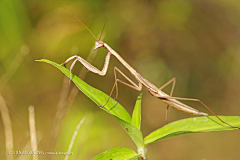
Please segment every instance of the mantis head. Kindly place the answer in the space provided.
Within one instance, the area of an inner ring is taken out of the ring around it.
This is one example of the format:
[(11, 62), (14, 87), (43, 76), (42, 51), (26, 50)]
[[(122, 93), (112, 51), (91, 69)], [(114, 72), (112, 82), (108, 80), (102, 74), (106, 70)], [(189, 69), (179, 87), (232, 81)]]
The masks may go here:
[(96, 49), (100, 48), (104, 46), (104, 42), (100, 41), (101, 40), (97, 40), (96, 39), (95, 44), (94, 50), (98, 50)]
[(100, 40), (105, 26), (106, 22), (105, 23), (103, 29), (99, 38), (99, 40), (98, 40), (95, 38), (96, 39), (95, 44), (94, 50), (97, 50), (99, 48), (104, 47), (104, 42)]
[[(105, 26), (106, 25), (106, 21), (103, 28), (103, 29), (99, 38), (99, 40), (98, 40), (95, 38), (96, 39), (95, 44), (94, 50), (97, 50), (99, 48), (104, 47), (104, 42), (100, 40)], [(94, 35), (94, 37), (95, 37), (95, 36)]]

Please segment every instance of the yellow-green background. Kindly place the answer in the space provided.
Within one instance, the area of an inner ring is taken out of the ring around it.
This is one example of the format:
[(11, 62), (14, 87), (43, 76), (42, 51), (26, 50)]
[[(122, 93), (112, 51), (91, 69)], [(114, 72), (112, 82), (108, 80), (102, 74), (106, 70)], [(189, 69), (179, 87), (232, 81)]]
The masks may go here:
[[(104, 41), (114, 49), (143, 76), (159, 87), (165, 83), (173, 77), (177, 79), (174, 96), (194, 98), (199, 98), (218, 115), (240, 115), (240, 5), (239, 0), (195, 0), (179, 1), (165, 0), (159, 1), (155, 0), (123, 0), (99, 1), (95, 0), (63, 1), (0, 0), (0, 78), (7, 74), (12, 62), (19, 54), (21, 49), (30, 49), (29, 54), (26, 55), (14, 74), (5, 85), (0, 84), (0, 92), (10, 109), (10, 115), (13, 127), (14, 143), (14, 150), (23, 150), (23, 146), (29, 147), (29, 138), (26, 134), (28, 125), (28, 107), (32, 104), (35, 108), (37, 137), (40, 144), (37, 148), (41, 151), (52, 151), (66, 152), (75, 128), (82, 117), (86, 114), (86, 120), (80, 131), (72, 149), (73, 155), (68, 159), (80, 159), (87, 160), (108, 149), (119, 147), (131, 148), (136, 151), (136, 146), (114, 118), (100, 109), (84, 95), (80, 92), (72, 106), (64, 110), (65, 115), (61, 123), (58, 139), (54, 148), (50, 149), (52, 139), (51, 134), (63, 84), (64, 75), (52, 66), (34, 61), (45, 58), (62, 64), (68, 57), (76, 54), (84, 58), (88, 56), (95, 40), (89, 32), (60, 5), (65, 7), (77, 17), (83, 21), (96, 36), (100, 33), (106, 20), (107, 22), (104, 32), (105, 36)], [(239, 130), (218, 132), (193, 134), (176, 137), (151, 144), (147, 147), (149, 160), (163, 159), (170, 160), (203, 159), (220, 160), (239, 159), (240, 134)], [(142, 108), (142, 131), (144, 137), (156, 129), (165, 125), (165, 113), (166, 105), (143, 89)], [(128, 71), (112, 56), (108, 72), (104, 77), (88, 72), (84, 80), (91, 85), (109, 94), (114, 82), (113, 66), (116, 66), (129, 76)], [(118, 101), (131, 113), (137, 97), (140, 93), (120, 84)], [(170, 108), (168, 121), (170, 122), (192, 116)], [(1, 119), (0, 126), (0, 159), (5, 159), (5, 148), (4, 127)], [(107, 51), (101, 48), (92, 63), (99, 68), (102, 68)], [(191, 102), (186, 103), (204, 112), (209, 112), (197, 103)], [(64, 156), (39, 156), (39, 159), (64, 159)], [(78, 64), (74, 67), (74, 73), (78, 73), (82, 65)], [(31, 156), (14, 157), (14, 158), (31, 159)], [(165, 90), (169, 94), (170, 87)]]

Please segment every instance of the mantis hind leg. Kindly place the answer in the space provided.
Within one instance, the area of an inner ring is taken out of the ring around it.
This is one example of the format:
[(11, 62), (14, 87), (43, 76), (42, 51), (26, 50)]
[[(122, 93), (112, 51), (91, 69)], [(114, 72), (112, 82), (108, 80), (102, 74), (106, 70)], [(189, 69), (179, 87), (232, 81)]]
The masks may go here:
[[(171, 97), (172, 95), (175, 87), (176, 79), (175, 77), (170, 80), (165, 84), (161, 87), (159, 89), (161, 90), (167, 86), (171, 83), (173, 83), (172, 86), (170, 94)], [(167, 120), (168, 114), (169, 105), (167, 105), (165, 119), (166, 124), (168, 124)]]
[(177, 97), (167, 96), (155, 96), (157, 97), (165, 99), (174, 99), (179, 100), (192, 101), (201, 103), (201, 105), (202, 105), (206, 108), (215, 116), (223, 123), (233, 128), (235, 128), (240, 129), (240, 127), (236, 127), (231, 125), (224, 121), (218, 116), (208, 107), (207, 108), (207, 104), (206, 106), (202, 101), (198, 99), (186, 98)]

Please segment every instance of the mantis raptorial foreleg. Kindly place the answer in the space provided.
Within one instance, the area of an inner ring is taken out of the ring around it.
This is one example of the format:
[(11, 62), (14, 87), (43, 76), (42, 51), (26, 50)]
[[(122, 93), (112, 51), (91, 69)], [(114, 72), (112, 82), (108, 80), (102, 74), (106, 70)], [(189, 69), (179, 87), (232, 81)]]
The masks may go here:
[[(72, 64), (70, 68), (70, 71), (71, 73), (74, 66), (77, 61), (81, 62), (86, 69), (90, 71), (98, 74), (102, 76), (106, 75), (106, 71), (107, 72), (110, 60), (111, 53), (109, 51), (105, 59), (104, 65), (102, 70), (97, 69), (96, 67), (91, 64), (81, 57), (80, 56), (76, 56), (76, 55), (69, 58), (64, 62), (65, 63), (60, 64), (65, 66), (65, 64), (69, 62), (71, 60), (75, 58), (76, 58)], [(71, 80), (71, 75), (70, 78)]]
[[(170, 96), (172, 96), (175, 86), (176, 82), (176, 78), (174, 77), (165, 84), (161, 87), (159, 89), (161, 90), (167, 86), (171, 83), (173, 83), (171, 89)], [(167, 105), (165, 118), (165, 122), (168, 123), (167, 121), (168, 113), (169, 105)]]

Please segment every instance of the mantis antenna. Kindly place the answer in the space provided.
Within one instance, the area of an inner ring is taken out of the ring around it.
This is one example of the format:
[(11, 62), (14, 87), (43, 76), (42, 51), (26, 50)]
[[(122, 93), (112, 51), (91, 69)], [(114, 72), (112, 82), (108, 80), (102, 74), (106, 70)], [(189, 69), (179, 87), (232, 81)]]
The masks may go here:
[[(77, 18), (77, 17), (64, 7), (62, 6), (67, 12), (68, 12), (77, 20), (91, 33), (95, 39), (96, 41), (97, 39), (93, 33), (91, 32), (89, 28), (85, 26), (83, 22)], [(100, 37), (101, 37), (101, 36), (100, 35)]]
[(99, 42), (100, 41), (103, 31), (105, 27), (107, 21), (105, 21), (103, 28), (103, 29), (99, 38)]

